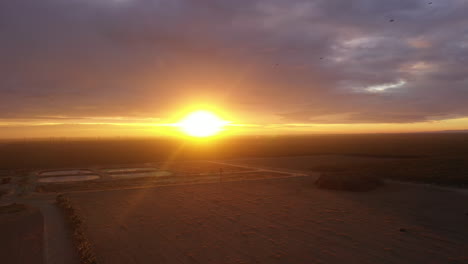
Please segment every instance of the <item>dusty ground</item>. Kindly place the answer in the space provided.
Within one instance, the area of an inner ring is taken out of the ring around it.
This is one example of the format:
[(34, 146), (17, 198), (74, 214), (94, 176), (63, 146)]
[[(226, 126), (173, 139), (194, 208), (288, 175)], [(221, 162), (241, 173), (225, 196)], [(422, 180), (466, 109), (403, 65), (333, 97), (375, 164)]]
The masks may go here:
[(67, 195), (80, 211), (86, 223), (86, 232), (95, 249), (99, 263), (308, 263), (468, 263), (468, 214), (467, 196), (463, 194), (412, 186), (391, 184), (381, 189), (365, 193), (353, 193), (318, 190), (312, 186), (312, 177), (289, 178), (173, 186), (140, 189), (74, 193)]
[[(130, 168), (123, 165), (117, 165), (118, 173), (114, 175), (103, 167), (81, 168), (64, 168), (56, 170), (39, 170), (24, 171), (24, 173), (8, 172), (7, 176), (13, 179), (7, 183), (0, 185), (0, 205), (21, 202), (35, 207), (35, 215), (23, 217), (25, 214), (14, 215), (9, 213), (5, 216), (0, 209), (0, 218), (1, 228), (5, 229), (0, 240), (0, 263), (37, 263), (57, 264), (66, 263), (78, 263), (78, 256), (71, 240), (71, 231), (65, 222), (61, 213), (55, 205), (55, 198), (58, 193), (88, 190), (100, 191), (112, 189), (144, 188), (163, 185), (197, 184), (209, 182), (221, 182), (295, 176), (296, 174), (249, 168), (211, 162), (201, 162), (179, 162), (148, 164), (140, 164), (141, 168), (131, 169), (126, 177), (119, 177)], [(56, 183), (58, 182), (41, 182), (41, 180), (61, 177), (69, 179), (89, 175), (90, 172), (99, 175), (98, 179), (90, 181)], [(167, 172), (154, 176), (138, 177), (138, 171), (148, 171), (149, 167), (155, 172)], [(22, 242), (23, 235), (27, 241)], [(44, 176), (44, 171), (48, 173)], [(78, 173), (84, 171), (88, 173)]]
[[(131, 177), (117, 178), (104, 167), (76, 168), (72, 169), (88, 169), (100, 176), (97, 181), (66, 183), (39, 183), (38, 171), (31, 171), (3, 186), (13, 192), (5, 194), (0, 201), (23, 201), (40, 209), (43, 216), (36, 210), (26, 217), (0, 216), (0, 263), (79, 263), (69, 237), (70, 233), (54, 203), (56, 194), (65, 192), (84, 221), (85, 235), (90, 241), (100, 263), (468, 263), (468, 191), (456, 192), (452, 189), (435, 188), (422, 185), (389, 183), (384, 187), (370, 192), (358, 193), (319, 190), (312, 185), (318, 175), (316, 171), (322, 169), (376, 167), (393, 161), (400, 165), (404, 158), (384, 158), (353, 156), (321, 155), (305, 157), (265, 158), (222, 161), (156, 163), (137, 165), (172, 173), (156, 177)], [(123, 165), (114, 167), (121, 170), (127, 168)]]
[(40, 264), (44, 263), (43, 254), (43, 219), (39, 210), (31, 208), (20, 208), (20, 206), (2, 206), (0, 209), (0, 263), (17, 264)]

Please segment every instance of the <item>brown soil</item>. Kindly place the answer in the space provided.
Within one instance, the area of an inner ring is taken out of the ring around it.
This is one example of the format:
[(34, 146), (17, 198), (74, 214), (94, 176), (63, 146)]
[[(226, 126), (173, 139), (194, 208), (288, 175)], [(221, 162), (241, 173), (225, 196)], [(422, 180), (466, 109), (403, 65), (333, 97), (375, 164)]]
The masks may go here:
[(78, 208), (85, 227), (84, 233), (93, 246), (99, 263), (301, 263), (468, 263), (468, 228), (466, 214), (466, 196), (462, 194), (411, 186), (390, 184), (373, 192), (353, 193), (321, 190), (314, 187), (313, 178), (298, 177), (296, 178), (175, 186), (142, 189), (76, 193), (67, 195), (73, 205)]
[(8, 192), (8, 190), (4, 189), (0, 189), (0, 199), (4, 194), (5, 196)]
[(36, 209), (17, 204), (12, 204), (12, 205), (0, 207), (0, 263), (17, 264), (22, 264), (26, 263), (31, 264), (40, 264), (44, 263), (43, 250), (43, 218), (40, 212)]

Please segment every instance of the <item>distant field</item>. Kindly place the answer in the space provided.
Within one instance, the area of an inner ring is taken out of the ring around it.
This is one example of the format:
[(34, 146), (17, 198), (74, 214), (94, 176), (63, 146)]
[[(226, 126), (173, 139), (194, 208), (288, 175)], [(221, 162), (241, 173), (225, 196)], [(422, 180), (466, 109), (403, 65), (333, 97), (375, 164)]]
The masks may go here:
[[(15, 141), (0, 145), (0, 169), (21, 169), (20, 174), (27, 174), (27, 169), (43, 169), (113, 165), (120, 164), (139, 164), (147, 162), (204, 159), (211, 160), (253, 158), (258, 157), (285, 157), (318, 156), (314, 162), (300, 165), (301, 169), (323, 172), (345, 170), (360, 173), (369, 173), (387, 178), (464, 186), (468, 185), (468, 134), (455, 134), (412, 134), (338, 135), (239, 137), (200, 142), (167, 139), (81, 140)], [(347, 157), (337, 159), (336, 156)], [(291, 161), (296, 165), (298, 161)], [(287, 167), (291, 165), (282, 164)]]
[(427, 156), (416, 158), (394, 158), (353, 156), (341, 155), (316, 155), (313, 156), (273, 157), (267, 158), (237, 159), (232, 161), (236, 163), (246, 165), (291, 169), (296, 170), (316, 172), (352, 172), (350, 174), (376, 176), (382, 178), (404, 181), (420, 182), (461, 187), (468, 187), (468, 157), (464, 156), (447, 157), (431, 156)]
[[(79, 175), (74, 172), (81, 171), (91, 171), (91, 170), (67, 170), (73, 174), (67, 175), (63, 175), (63, 170), (46, 172), (53, 175), (47, 177), (41, 176), (43, 172), (35, 173), (39, 175), (31, 178), (31, 184), (35, 184), (35, 190), (42, 193), (53, 192), (64, 192), (117, 189), (122, 188), (136, 188), (167, 185), (194, 184), (211, 182), (215, 183), (231, 181), (258, 180), (259, 179), (303, 176), (305, 175), (280, 171), (267, 171), (260, 169), (232, 166), (227, 164), (205, 161), (189, 161), (185, 162), (152, 163), (150, 167), (136, 167), (130, 168), (126, 167), (104, 168), (101, 169), (97, 168), (92, 169), (95, 174), (87, 174)], [(53, 176), (56, 174), (60, 174), (60, 176)]]

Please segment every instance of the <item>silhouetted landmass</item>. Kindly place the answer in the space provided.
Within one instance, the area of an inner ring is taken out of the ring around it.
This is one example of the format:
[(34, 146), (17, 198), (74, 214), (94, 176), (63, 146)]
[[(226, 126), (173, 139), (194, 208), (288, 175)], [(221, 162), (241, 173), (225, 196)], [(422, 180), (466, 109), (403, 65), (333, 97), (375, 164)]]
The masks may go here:
[(361, 157), (378, 157), (380, 162), (359, 163), (311, 164), (310, 170), (325, 172), (336, 171), (351, 171), (399, 180), (415, 181), (462, 186), (468, 185), (468, 134), (427, 134), (416, 134), (333, 135), (237, 137), (203, 141), (164, 139), (126, 139), (76, 140), (20, 141), (5, 143), (0, 146), (0, 169), (8, 170), (15, 169), (19, 173), (25, 174), (30, 169), (37, 169), (90, 166), (95, 165), (129, 164), (171, 160), (224, 159), (258, 157), (302, 156), (313, 155), (343, 155)]

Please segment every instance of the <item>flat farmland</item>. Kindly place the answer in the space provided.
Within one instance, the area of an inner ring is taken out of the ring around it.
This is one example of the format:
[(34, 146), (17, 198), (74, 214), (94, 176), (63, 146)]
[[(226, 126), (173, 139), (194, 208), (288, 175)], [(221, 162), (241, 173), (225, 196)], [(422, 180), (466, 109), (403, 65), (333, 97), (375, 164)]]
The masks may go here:
[(79, 213), (85, 224), (85, 233), (91, 243), (99, 263), (305, 263), (468, 263), (468, 220), (465, 194), (411, 186), (390, 184), (375, 191), (363, 193), (351, 193), (319, 190), (313, 187), (313, 177), (298, 177), (189, 185), (169, 186), (129, 190), (100, 191), (71, 193), (66, 195)]
[[(270, 178), (275, 178), (294, 177), (305, 174), (273, 170), (269, 170), (253, 167), (233, 165), (221, 162), (203, 161), (192, 161), (190, 162), (170, 162), (147, 164), (147, 167), (135, 167), (117, 166), (113, 168), (102, 168), (67, 170), (52, 170), (46, 171), (54, 175), (58, 174), (62, 176), (56, 176), (42, 177), (42, 171), (36, 172), (36, 191), (43, 193), (52, 192), (60, 192), (81, 191), (132, 188), (166, 185), (189, 184), (200, 184), (198, 183), (252, 180)], [(87, 171), (94, 174), (79, 174), (64, 175), (63, 172)], [(92, 177), (89, 181), (87, 177)]]

